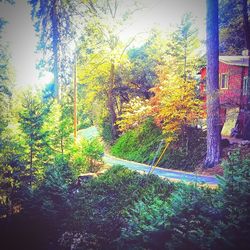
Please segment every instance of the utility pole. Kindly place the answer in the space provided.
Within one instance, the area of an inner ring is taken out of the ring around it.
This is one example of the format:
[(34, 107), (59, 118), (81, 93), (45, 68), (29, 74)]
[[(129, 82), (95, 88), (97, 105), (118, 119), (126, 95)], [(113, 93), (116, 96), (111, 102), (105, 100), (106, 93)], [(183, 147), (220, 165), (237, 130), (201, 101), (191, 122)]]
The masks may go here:
[(74, 82), (73, 80), (74, 88), (74, 141), (76, 144), (77, 134), (77, 54), (75, 57), (74, 74)]

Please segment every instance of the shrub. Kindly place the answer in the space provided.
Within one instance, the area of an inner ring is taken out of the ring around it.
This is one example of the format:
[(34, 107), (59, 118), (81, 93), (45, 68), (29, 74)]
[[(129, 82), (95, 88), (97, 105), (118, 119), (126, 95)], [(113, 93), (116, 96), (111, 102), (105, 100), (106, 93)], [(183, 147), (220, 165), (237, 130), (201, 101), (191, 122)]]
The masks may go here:
[(89, 140), (82, 139), (80, 142), (73, 146), (72, 151), (71, 149), (72, 154), (71, 159), (72, 170), (74, 171), (76, 177), (83, 173), (96, 170), (96, 162), (101, 162), (104, 151), (103, 145), (101, 143), (96, 137), (95, 139)]
[(43, 181), (36, 188), (27, 188), (22, 192), (25, 192), (21, 205), (21, 211), (14, 215), (5, 219), (3, 218), (0, 219), (0, 232), (3, 240), (0, 246), (4, 249), (60, 249), (57, 240), (64, 230), (63, 227), (65, 220), (69, 215), (71, 210), (70, 201), (69, 185), (71, 184), (72, 178), (71, 180), (72, 175), (66, 158), (57, 157), (55, 165), (47, 166), (47, 167)]
[(158, 197), (145, 197), (134, 204), (134, 207), (129, 210), (127, 216), (127, 224), (122, 233), (122, 246), (126, 249), (142, 247), (141, 249), (198, 249), (202, 248), (207, 249), (210, 243), (211, 243), (209, 239), (212, 238), (214, 215), (217, 215), (217, 211), (209, 208), (212, 208), (211, 190), (201, 189), (194, 186), (190, 186), (182, 184), (176, 184), (176, 189), (170, 196), (168, 200), (163, 200)]
[[(224, 218), (223, 222), (220, 226), (224, 236), (221, 241), (221, 245), (226, 249), (234, 248), (241, 249), (248, 249), (250, 242), (250, 155), (241, 155), (239, 151), (234, 151), (229, 157), (228, 161), (223, 161), (224, 177), (219, 177), (220, 183), (219, 182), (220, 192), (218, 198), (221, 205)], [(220, 202), (223, 201), (223, 204)]]
[(157, 197), (147, 196), (135, 202), (133, 206), (128, 209), (121, 237), (120, 246), (124, 249), (228, 249), (248, 249), (250, 241), (250, 182), (250, 160), (249, 156), (243, 158), (238, 152), (231, 154), (228, 160), (223, 162), (224, 170), (224, 177), (220, 177), (219, 189), (213, 190), (205, 188), (200, 188), (190, 185), (176, 184), (173, 191), (168, 200)]
[[(163, 199), (167, 199), (172, 189), (172, 184), (168, 183), (153, 175), (148, 176), (144, 176), (120, 166), (115, 166), (106, 172), (105, 174), (86, 183), (80, 188), (79, 192), (74, 198), (72, 202), (74, 209), (73, 216), (69, 220), (67, 233), (62, 237), (61, 242), (66, 243), (66, 248), (75, 244), (75, 249), (114, 249), (121, 234), (121, 229), (124, 222), (123, 218), (126, 211), (134, 202), (148, 194), (154, 197), (156, 194)], [(78, 244), (73, 243), (78, 240)]]

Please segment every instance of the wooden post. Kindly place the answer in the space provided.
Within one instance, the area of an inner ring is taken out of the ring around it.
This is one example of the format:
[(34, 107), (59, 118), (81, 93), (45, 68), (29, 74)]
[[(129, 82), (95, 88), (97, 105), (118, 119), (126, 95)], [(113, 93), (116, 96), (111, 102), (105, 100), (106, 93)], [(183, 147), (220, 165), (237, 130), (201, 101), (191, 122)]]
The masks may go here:
[(75, 57), (74, 74), (74, 82), (73, 80), (74, 88), (74, 141), (76, 144), (77, 134), (77, 57)]

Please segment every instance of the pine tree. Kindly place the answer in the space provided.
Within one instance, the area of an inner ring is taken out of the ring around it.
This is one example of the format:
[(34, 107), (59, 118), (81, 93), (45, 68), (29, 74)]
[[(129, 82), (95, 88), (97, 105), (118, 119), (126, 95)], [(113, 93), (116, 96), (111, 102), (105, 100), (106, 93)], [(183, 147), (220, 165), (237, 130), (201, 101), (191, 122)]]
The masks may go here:
[(198, 38), (198, 32), (197, 28), (194, 28), (193, 24), (194, 20), (191, 14), (190, 13), (186, 14), (182, 17), (181, 23), (177, 28), (177, 29), (172, 35), (172, 53), (174, 53), (178, 60), (178, 62), (177, 62), (179, 70), (181, 73), (182, 78), (186, 81), (188, 76), (192, 73), (194, 74), (195, 70), (197, 70), (197, 58), (198, 60), (197, 50), (200, 46), (200, 42)]
[(28, 148), (28, 153), (29, 173), (30, 183), (31, 185), (36, 177), (40, 178), (43, 173), (44, 163), (46, 159), (45, 141), (47, 134), (43, 129), (44, 119), (48, 111), (48, 110), (39, 98), (31, 93), (27, 93), (24, 98), (22, 105), (22, 110), (19, 114), (19, 121), (21, 129), (24, 134), (25, 141)]
[(72, 69), (71, 65), (73, 60), (71, 50), (69, 46), (73, 39), (74, 35), (74, 31), (72, 24), (72, 10), (76, 8), (74, 5), (76, 1), (46, 0), (45, 1), (39, 0), (28, 0), (32, 8), (32, 17), (35, 22), (35, 30), (40, 34), (40, 39), (38, 49), (44, 51), (44, 59), (40, 62), (39, 66), (44, 67), (48, 70), (54, 74), (55, 94), (59, 102), (61, 99), (61, 95), (62, 83), (68, 83), (71, 79)]

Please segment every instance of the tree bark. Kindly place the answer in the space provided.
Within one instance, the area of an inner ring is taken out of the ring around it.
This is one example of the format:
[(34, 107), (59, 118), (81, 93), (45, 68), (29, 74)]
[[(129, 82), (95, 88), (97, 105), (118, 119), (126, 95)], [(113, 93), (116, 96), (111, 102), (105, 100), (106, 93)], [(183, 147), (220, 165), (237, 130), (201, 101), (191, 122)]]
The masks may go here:
[(109, 87), (108, 92), (108, 96), (107, 105), (109, 112), (111, 120), (111, 128), (112, 140), (114, 140), (117, 136), (117, 126), (115, 125), (117, 118), (114, 106), (115, 101), (114, 98), (112, 91), (114, 87), (114, 77), (115, 71), (114, 73), (115, 68), (114, 66), (114, 62), (111, 63), (110, 76)]
[(221, 139), (220, 130), (220, 113), (219, 90), (218, 78), (219, 70), (219, 52), (218, 17), (218, 0), (207, 0), (207, 28), (207, 39), (206, 43), (207, 51), (207, 82), (206, 86), (207, 96), (207, 152), (205, 162), (205, 167), (213, 167), (219, 163), (220, 155), (220, 143)]
[[(246, 47), (248, 51), (248, 57), (249, 55), (248, 61), (249, 68), (250, 66), (250, 33), (250, 28), (248, 12), (248, 0), (242, 0), (243, 10), (243, 24), (245, 36), (245, 41)], [(250, 84), (250, 71), (248, 67), (248, 87)], [(250, 95), (248, 95), (248, 102), (250, 102)], [(250, 110), (250, 105), (248, 105), (248, 110)]]
[(32, 186), (33, 171), (33, 148), (31, 144), (30, 149), (30, 186)]

